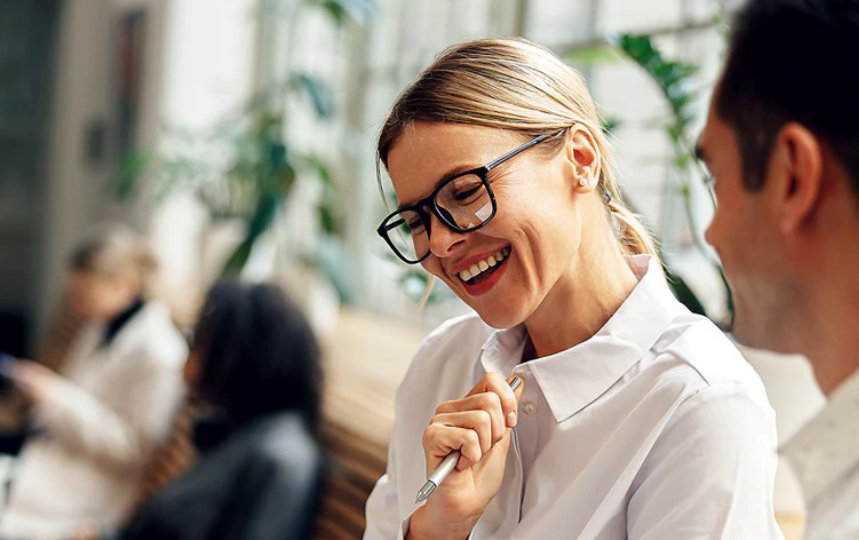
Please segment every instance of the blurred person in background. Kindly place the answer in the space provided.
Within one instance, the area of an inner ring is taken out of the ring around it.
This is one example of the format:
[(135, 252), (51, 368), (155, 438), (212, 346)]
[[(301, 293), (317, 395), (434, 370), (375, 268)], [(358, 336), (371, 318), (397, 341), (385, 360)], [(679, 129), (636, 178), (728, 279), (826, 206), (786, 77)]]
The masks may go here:
[(717, 207), (706, 237), (718, 252), (731, 283), (735, 309), (733, 333), (741, 343), (785, 353), (801, 353), (808, 358), (820, 387), (829, 400), (823, 410), (797, 433), (781, 450), (802, 488), (808, 513), (806, 539), (859, 539), (859, 330), (859, 75), (855, 67), (859, 41), (859, 0), (751, 0), (739, 10), (733, 24), (726, 62), (714, 92), (707, 122), (697, 150), (713, 176)]
[(175, 409), (182, 398), (181, 367), (188, 350), (182, 337), (172, 323), (167, 308), (149, 297), (157, 262), (140, 236), (118, 224), (98, 228), (77, 245), (68, 262), (67, 291), (69, 307), (84, 320), (58, 373), (30, 360), (6, 360), (1, 367), (28, 404), (32, 430), (23, 445), (15, 469), (7, 506), (0, 513), (0, 535), (4, 538), (68, 538), (83, 523), (96, 523), (104, 527), (115, 527), (125, 519), (135, 503), (144, 469), (154, 448), (168, 432)]
[(194, 439), (200, 459), (189, 471), (168, 485), (141, 509), (120, 537), (126, 540), (193, 540), (240, 539), (245, 540), (298, 539), (308, 537), (315, 516), (323, 456), (315, 438), (321, 414), (321, 370), (318, 345), (305, 318), (276, 285), (225, 281), (216, 284), (209, 292), (194, 332), (194, 339), (184, 372), (189, 389), (207, 405), (208, 413), (195, 424)]
[[(720, 330), (706, 318), (691, 313), (671, 295), (649, 234), (623, 203), (612, 173), (607, 143), (595, 106), (580, 75), (548, 50), (524, 40), (484, 40), (457, 45), (445, 51), (395, 102), (378, 141), (378, 152), (396, 191), (399, 206), (377, 230), (405, 263), (418, 263), (448, 286), (476, 312), (447, 322), (425, 339), (399, 389), (386, 475), (379, 480), (367, 503), (367, 538), (598, 538), (603, 539), (780, 538), (771, 500), (777, 458), (774, 416), (760, 379)], [(454, 450), (462, 453), (454, 470), (421, 505), (414, 498), (429, 474)], [(525, 383), (514, 393), (508, 383), (515, 375)]]

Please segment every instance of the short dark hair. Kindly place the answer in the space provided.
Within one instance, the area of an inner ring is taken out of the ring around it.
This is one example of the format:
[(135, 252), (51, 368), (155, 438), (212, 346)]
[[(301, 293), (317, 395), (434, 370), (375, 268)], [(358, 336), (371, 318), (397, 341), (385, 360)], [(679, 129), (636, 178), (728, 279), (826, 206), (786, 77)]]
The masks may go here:
[(716, 98), (716, 114), (735, 130), (743, 165), (744, 183), (749, 190), (760, 190), (763, 185), (773, 140), (785, 123), (798, 122), (816, 134), (832, 151), (846, 169), (854, 189), (859, 193), (859, 79), (856, 56), (859, 51), (859, 0), (749, 0), (735, 15), (729, 45), (729, 51)]
[(195, 330), (193, 349), (199, 356), (201, 372), (196, 388), (204, 398), (220, 408), (234, 422), (243, 423), (273, 412), (294, 410), (302, 414), (312, 432), (317, 430), (321, 412), (321, 372), (318, 344), (304, 316), (276, 285), (268, 284), (244, 284), (231, 280), (217, 282), (210, 290)]

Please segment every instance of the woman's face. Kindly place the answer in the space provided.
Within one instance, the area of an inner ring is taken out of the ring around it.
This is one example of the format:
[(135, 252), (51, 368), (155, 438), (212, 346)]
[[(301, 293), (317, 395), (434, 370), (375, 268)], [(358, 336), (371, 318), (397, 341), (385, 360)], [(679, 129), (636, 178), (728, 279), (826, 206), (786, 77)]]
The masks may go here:
[[(545, 146), (539, 145), (516, 156), (488, 174), (497, 203), (497, 214), (487, 225), (471, 233), (457, 233), (448, 228), (433, 214), (430, 226), (430, 255), (421, 263), (425, 269), (442, 280), (490, 325), (499, 328), (511, 327), (527, 320), (551, 292), (561, 277), (571, 272), (581, 239), (582, 226), (578, 206), (584, 198), (577, 196), (592, 189), (578, 184), (581, 172), (576, 165), (575, 152), (567, 151), (568, 145), (547, 157)], [(417, 123), (395, 141), (388, 155), (388, 168), (400, 205), (407, 205), (430, 195), (441, 179), (448, 177), (452, 171), (480, 167), (527, 141), (515, 132), (459, 124)], [(475, 283), (461, 272), (480, 265), (480, 261), (487, 261), (489, 268), (480, 275), (481, 280)], [(493, 267), (489, 258), (497, 260)]]
[(68, 277), (68, 292), (71, 309), (79, 316), (87, 319), (99, 321), (106, 321), (118, 314), (132, 302), (139, 292), (139, 287), (135, 286), (133, 276), (122, 274), (114, 276), (104, 276), (93, 272), (78, 270), (72, 270)]

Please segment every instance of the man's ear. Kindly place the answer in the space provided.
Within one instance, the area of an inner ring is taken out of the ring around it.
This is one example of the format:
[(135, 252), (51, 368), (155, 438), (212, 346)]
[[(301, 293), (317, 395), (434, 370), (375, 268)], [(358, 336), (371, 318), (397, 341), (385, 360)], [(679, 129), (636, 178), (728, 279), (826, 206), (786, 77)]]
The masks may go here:
[(796, 123), (788, 123), (781, 128), (773, 142), (765, 188), (771, 195), (779, 230), (784, 234), (794, 232), (805, 224), (814, 213), (819, 203), (823, 179), (823, 162), (822, 147), (818, 138), (804, 126)]
[(600, 174), (601, 158), (599, 149), (592, 134), (584, 126), (575, 125), (568, 131), (565, 144), (565, 156), (571, 168), (573, 180), (575, 184), (574, 189), (579, 193), (589, 192), (596, 188)]

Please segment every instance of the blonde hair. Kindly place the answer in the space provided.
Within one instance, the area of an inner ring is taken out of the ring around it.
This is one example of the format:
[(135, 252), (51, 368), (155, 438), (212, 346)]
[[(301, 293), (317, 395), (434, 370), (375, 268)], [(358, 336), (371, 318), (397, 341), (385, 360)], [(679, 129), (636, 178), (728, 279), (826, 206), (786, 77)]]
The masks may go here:
[(97, 275), (110, 277), (131, 269), (135, 271), (139, 278), (141, 286), (141, 294), (147, 298), (153, 294), (155, 278), (158, 268), (157, 259), (146, 241), (138, 234), (126, 226), (117, 224), (104, 224), (92, 229), (75, 247), (69, 256), (69, 266), (71, 270), (92, 273)]
[(649, 254), (658, 259), (656, 246), (642, 221), (625, 204), (613, 174), (608, 149), (609, 145), (601, 127), (599, 114), (581, 75), (547, 49), (525, 39), (480, 39), (447, 48), (417, 79), (400, 94), (382, 128), (378, 142), (378, 157), (387, 169), (387, 156), (391, 147), (407, 127), (418, 121), (457, 123), (516, 131), (529, 138), (544, 135), (551, 136), (546, 146), (555, 152), (562, 144), (568, 129), (576, 125), (583, 126), (591, 135), (599, 155), (598, 187), (606, 194), (607, 209), (615, 219), (615, 234), (625, 255)]

